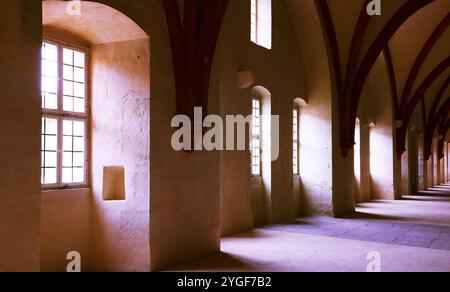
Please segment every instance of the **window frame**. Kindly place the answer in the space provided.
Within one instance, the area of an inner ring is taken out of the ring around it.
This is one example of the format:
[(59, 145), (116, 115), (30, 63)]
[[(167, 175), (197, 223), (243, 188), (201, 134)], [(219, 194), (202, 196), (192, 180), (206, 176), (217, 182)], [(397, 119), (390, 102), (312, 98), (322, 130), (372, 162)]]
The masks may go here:
[[(43, 107), (41, 96), (41, 106), (42, 119), (46, 118), (57, 120), (57, 161), (56, 174), (57, 182), (54, 184), (44, 184), (41, 177), (41, 190), (70, 189), (85, 188), (89, 186), (90, 182), (90, 106), (91, 102), (90, 95), (90, 48), (86, 46), (82, 46), (48, 37), (44, 37), (42, 41), (42, 46), (46, 43), (57, 47), (57, 109), (47, 109)], [(64, 135), (63, 130), (63, 122), (66, 121), (81, 121), (85, 123), (84, 136), (84, 181), (80, 183), (62, 183), (63, 167), (63, 139)], [(84, 69), (85, 77), (85, 100), (84, 113), (70, 112), (64, 110), (63, 105), (64, 94), (63, 89), (64, 78), (63, 73), (64, 68), (63, 53), (64, 49), (68, 49), (85, 54), (85, 65)], [(42, 66), (42, 54), (39, 65)], [(41, 163), (41, 172), (42, 170), (42, 161)], [(42, 71), (40, 75), (42, 79)], [(41, 95), (43, 91), (41, 87)]]
[[(252, 116), (251, 137), (251, 141), (250, 145), (251, 149), (250, 153), (251, 155), (251, 164), (250, 162), (251, 170), (251, 177), (261, 177), (262, 175), (262, 101), (260, 97), (254, 96), (252, 98)], [(256, 109), (253, 102), (257, 101), (259, 105), (258, 111), (259, 110), (258, 116), (259, 122), (259, 130), (258, 137), (259, 145), (258, 149), (259, 153), (258, 154), (259, 160), (257, 165), (256, 166), (253, 162), (255, 157), (254, 154), (255, 148), (253, 144), (254, 144), (254, 134), (255, 126), (254, 124), (255, 116), (254, 112)], [(253, 169), (256, 167), (260, 168), (259, 169), (258, 173), (254, 173)]]

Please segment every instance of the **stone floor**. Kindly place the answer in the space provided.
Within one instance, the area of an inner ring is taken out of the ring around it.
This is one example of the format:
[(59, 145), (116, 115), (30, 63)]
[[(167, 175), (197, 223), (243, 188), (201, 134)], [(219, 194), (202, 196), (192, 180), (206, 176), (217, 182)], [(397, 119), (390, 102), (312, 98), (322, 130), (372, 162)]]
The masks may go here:
[(222, 239), (222, 252), (170, 269), (177, 271), (268, 271), (275, 272), (284, 271), (291, 272), (314, 271), (337, 272), (346, 271), (363, 272), (367, 270), (367, 255), (372, 252), (377, 252), (381, 255), (382, 271), (391, 272), (422, 272), (439, 271), (450, 272), (450, 185), (444, 185), (398, 201), (375, 201), (359, 205), (356, 213), (346, 218), (339, 219), (320, 217), (298, 219), (289, 223), (263, 227)]
[(306, 219), (300, 219), (288, 224), (264, 227), (265, 230), (282, 231), (284, 232), (328, 236), (339, 238), (390, 244), (439, 249), (450, 251), (450, 227), (434, 225), (407, 223), (383, 222), (373, 222), (369, 220), (341, 219), (325, 218), (310, 218)]

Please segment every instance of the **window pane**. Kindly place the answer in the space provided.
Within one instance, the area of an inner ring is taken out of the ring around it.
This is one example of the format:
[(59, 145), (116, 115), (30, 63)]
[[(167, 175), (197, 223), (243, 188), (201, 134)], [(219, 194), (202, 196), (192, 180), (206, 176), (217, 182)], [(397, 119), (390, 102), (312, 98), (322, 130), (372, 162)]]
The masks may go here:
[(45, 167), (47, 167), (56, 168), (57, 164), (57, 153), (55, 152), (45, 152), (45, 159), (44, 164), (45, 162)]
[(51, 61), (57, 62), (57, 46), (47, 43), (43, 43), (42, 52), (42, 58), (46, 60)]
[(45, 150), (53, 151), (57, 151), (57, 136), (46, 135), (45, 139)]
[(43, 108), (55, 110), (58, 108), (57, 99), (57, 95), (52, 93), (44, 93), (43, 100)]
[(64, 136), (63, 139), (63, 150), (66, 151), (73, 151), (73, 146), (72, 142), (73, 140), (72, 136)]
[(74, 91), (74, 87), (73, 82), (69, 81), (64, 81), (63, 84), (63, 94), (67, 96), (73, 96)]
[(58, 122), (56, 119), (44, 118), (43, 117), (42, 130), (42, 134), (57, 135)]
[(73, 111), (79, 113), (84, 113), (85, 111), (85, 100), (81, 98), (74, 98), (74, 106)]
[(42, 184), (56, 184), (57, 182), (57, 175), (56, 168), (43, 168), (42, 172), (43, 170)]
[(63, 126), (63, 135), (72, 135), (73, 131), (73, 123), (70, 121), (64, 121)]
[(74, 153), (73, 158), (73, 166), (78, 167), (84, 167), (84, 153)]
[(85, 71), (84, 69), (75, 67), (74, 70), (74, 81), (82, 83), (86, 82), (85, 81)]
[(55, 184), (57, 181), (57, 174), (56, 170), (57, 164), (57, 135), (58, 123), (57, 119), (46, 118), (42, 118), (42, 128), (41, 163), (41, 184)]
[(63, 168), (62, 175), (62, 182), (65, 183), (71, 183), (73, 182), (72, 175), (73, 171), (72, 173), (72, 168)]
[(78, 67), (84, 68), (85, 66), (85, 54), (81, 52), (74, 51), (74, 64), (77, 68)]
[[(85, 113), (85, 103), (84, 99), (86, 96), (85, 73), (86, 75), (85, 66), (85, 53), (76, 51), (64, 47), (64, 77), (65, 81), (63, 83), (63, 95), (65, 96), (63, 99), (63, 109), (66, 111), (80, 113)], [(79, 99), (74, 99), (71, 97), (76, 97)]]
[(74, 71), (72, 66), (64, 65), (64, 68), (63, 77), (66, 81), (67, 80), (73, 81), (74, 77)]
[(56, 78), (57, 76), (57, 62), (43, 60), (42, 65), (42, 75), (49, 77), (53, 77)]
[(73, 112), (74, 110), (74, 102), (73, 100), (74, 98), (70, 96), (64, 96), (63, 99), (63, 110), (66, 111)]
[(63, 63), (69, 65), (73, 65), (73, 51), (69, 49), (64, 48), (63, 51)]
[(84, 175), (85, 173), (84, 168), (74, 168), (73, 171), (73, 183), (80, 183), (84, 182)]
[(63, 171), (63, 183), (73, 184), (76, 183), (83, 183), (85, 175), (84, 171), (85, 167), (85, 122), (83, 121), (64, 120), (63, 123)]
[(72, 167), (73, 165), (73, 161), (72, 152), (64, 152), (63, 155), (63, 167)]
[(84, 98), (85, 94), (85, 87), (83, 83), (74, 83), (74, 96), (77, 97)]
[(55, 93), (56, 95), (57, 91), (57, 79), (52, 77), (50, 77), (42, 76), (42, 91), (44, 92)]
[(76, 151), (84, 151), (85, 145), (85, 141), (83, 137), (74, 137), (73, 144), (73, 150)]
[(48, 109), (56, 110), (57, 108), (58, 77), (58, 50), (56, 46), (47, 43), (43, 43), (41, 57), (42, 55), (41, 66), (42, 69), (41, 74), (41, 80), (42, 102), (42, 107)]
[(84, 137), (85, 131), (85, 123), (81, 121), (75, 121), (73, 124), (73, 129), (74, 136)]

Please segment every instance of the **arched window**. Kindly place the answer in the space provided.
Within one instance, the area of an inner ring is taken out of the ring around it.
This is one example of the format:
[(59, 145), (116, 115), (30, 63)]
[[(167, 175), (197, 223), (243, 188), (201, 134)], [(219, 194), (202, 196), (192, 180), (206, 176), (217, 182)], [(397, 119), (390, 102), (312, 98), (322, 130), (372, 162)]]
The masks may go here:
[(252, 129), (251, 138), (252, 136), (251, 143), (251, 172), (252, 176), (261, 176), (261, 99), (255, 96), (252, 101)]
[(88, 53), (86, 49), (78, 48), (57, 42), (45, 40), (42, 46), (41, 60), (42, 100), (42, 144), (41, 149), (42, 153), (41, 166), (42, 170), (41, 181), (44, 188), (52, 188), (76, 186), (86, 186), (88, 164), (86, 160), (87, 140), (88, 104), (87, 75)]
[(251, 0), (250, 19), (250, 23), (251, 41), (256, 44), (265, 48), (270, 49), (272, 48), (272, 0)]

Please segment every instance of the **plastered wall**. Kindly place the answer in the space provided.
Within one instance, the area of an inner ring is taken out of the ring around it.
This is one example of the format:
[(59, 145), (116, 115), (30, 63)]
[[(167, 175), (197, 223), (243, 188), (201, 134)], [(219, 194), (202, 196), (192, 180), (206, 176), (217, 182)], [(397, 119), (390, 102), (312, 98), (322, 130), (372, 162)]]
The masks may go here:
[[(104, 44), (92, 46), (91, 51), (92, 80), (91, 117), (92, 152), (91, 156), (92, 186), (92, 221), (91, 238), (92, 270), (133, 271), (149, 271), (149, 235), (150, 143), (150, 88), (149, 63), (150, 51), (148, 38), (131, 41)], [(104, 180), (104, 167), (121, 166), (125, 168), (125, 200), (107, 201), (103, 200)]]
[(90, 189), (75, 189), (73, 190), (65, 190), (43, 191), (41, 197), (41, 233), (40, 237), (41, 241), (40, 252), (40, 270), (43, 272), (62, 272), (66, 271), (67, 262), (66, 258), (68, 253), (75, 250), (81, 254), (81, 265), (82, 271), (89, 271), (90, 250), (89, 247), (90, 242), (91, 216), (91, 193)]
[(435, 186), (439, 184), (440, 176), (439, 154), (438, 149), (438, 139), (436, 138), (433, 139), (432, 148), (432, 162), (433, 176), (432, 185), (429, 187)]
[(292, 18), (297, 20), (294, 25), (304, 66), (305, 94), (309, 105), (301, 109), (300, 118), (300, 179), (301, 185), (300, 205), (302, 214), (321, 214), (332, 215), (333, 209), (332, 144), (332, 130), (331, 121), (332, 117), (330, 71), (328, 65), (327, 54), (319, 17), (313, 1), (301, 0), (290, 0), (290, 5), (299, 2), (303, 9), (290, 11)]
[(419, 187), (419, 191), (424, 191), (427, 187), (427, 164), (426, 160), (424, 156), (424, 143), (423, 134), (418, 134), (418, 173), (419, 181), (418, 185)]
[[(151, 1), (159, 3), (152, 8), (153, 14), (149, 17), (151, 28), (151, 72), (156, 72), (152, 75), (150, 120), (151, 126), (150, 173), (150, 240), (151, 269), (155, 270), (210, 254), (220, 249), (220, 183), (219, 154), (215, 152), (199, 152), (191, 154), (174, 151), (171, 146), (171, 137), (175, 130), (170, 127), (171, 121), (175, 114), (175, 96), (171, 56), (165, 20), (163, 16), (162, 7), (159, 1)], [(220, 78), (218, 74), (213, 74), (210, 90), (209, 107), (209, 113), (218, 112), (218, 84), (215, 78)], [(217, 57), (213, 65), (213, 70), (217, 70)]]
[(368, 125), (368, 122), (365, 116), (362, 116), (362, 122), (360, 126), (361, 140), (361, 152), (360, 156), (361, 160), (361, 176), (360, 185), (361, 183), (360, 192), (360, 196), (361, 202), (366, 202), (370, 200), (371, 181), (370, 168), (370, 156), (371, 148), (370, 135), (371, 129)]
[[(273, 1), (273, 49), (268, 50), (249, 42), (250, 34), (250, 1), (232, 0), (225, 18), (218, 47), (217, 56), (220, 68), (220, 112), (221, 116), (242, 114), (246, 116), (251, 114), (252, 87), (257, 86), (264, 87), (271, 95), (262, 97), (263, 114), (280, 115), (280, 154), (277, 160), (272, 162), (268, 160), (263, 161), (263, 178), (250, 178), (250, 151), (228, 151), (220, 153), (221, 189), (221, 229), (223, 235), (228, 235), (269, 222), (279, 222), (294, 218), (298, 203), (293, 192), (292, 145), (292, 121), (293, 99), (304, 96), (303, 66), (290, 17), (283, 1)], [(235, 75), (242, 70), (251, 70), (255, 77), (254, 85), (246, 89), (238, 89)], [(270, 133), (262, 133), (267, 137)]]
[(371, 199), (395, 199), (396, 195), (396, 190), (401, 182), (401, 161), (397, 160), (395, 153), (395, 142), (394, 137), (392, 99), (385, 61), (383, 56), (380, 56), (377, 61), (371, 72), (364, 88), (361, 102), (362, 110), (366, 118), (367, 125), (373, 122), (374, 126), (370, 130), (369, 146), (370, 168), (370, 177), (371, 181), (370, 188), (370, 193)]
[(400, 196), (405, 196), (409, 194), (410, 193), (409, 176), (409, 160), (408, 162), (409, 155), (409, 151), (410, 151), (409, 147), (406, 148), (408, 148), (407, 152), (402, 155), (401, 162), (401, 183)]
[(420, 180), (419, 160), (420, 158), (419, 151), (419, 147), (417, 131), (410, 131), (408, 138), (408, 184), (409, 190), (408, 194), (411, 195), (417, 194), (419, 190)]
[(40, 271), (40, 223), (41, 219), (40, 182), (40, 148), (41, 118), (40, 77), (40, 51), (42, 35), (40, 5), (39, 1), (23, 0), (8, 0), (0, 2), (0, 88), (2, 93), (0, 99), (0, 107), (3, 112), (0, 116), (0, 147), (1, 151), (0, 160), (1, 167), (0, 172), (1, 181), (0, 186), (0, 271)]

